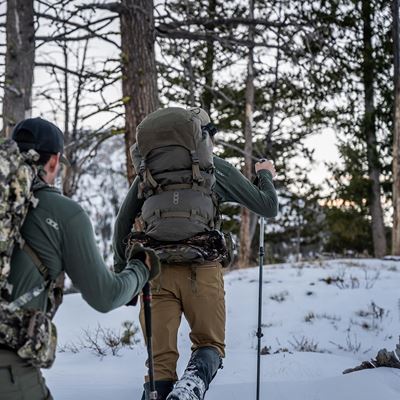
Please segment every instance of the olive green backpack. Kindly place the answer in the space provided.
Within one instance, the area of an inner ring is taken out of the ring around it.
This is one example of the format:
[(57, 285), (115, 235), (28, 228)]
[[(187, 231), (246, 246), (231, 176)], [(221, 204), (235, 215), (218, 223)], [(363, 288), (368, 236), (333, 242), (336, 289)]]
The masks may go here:
[(136, 144), (132, 150), (133, 161), (136, 172), (140, 176), (139, 196), (144, 198), (141, 217), (144, 225), (144, 233), (153, 239), (161, 241), (176, 242), (190, 238), (197, 234), (213, 230), (217, 228), (218, 219), (216, 201), (214, 190), (215, 182), (213, 156), (213, 144), (211, 138), (201, 127), (201, 121), (194, 112), (179, 107), (171, 107), (158, 110), (148, 115), (137, 127)]
[(137, 242), (155, 249), (161, 261), (165, 263), (185, 263), (189, 262), (202, 263), (209, 261), (219, 261), (227, 265), (229, 257), (224, 235), (220, 231), (220, 222), (217, 197), (214, 190), (216, 181), (213, 157), (213, 143), (208, 131), (204, 127), (196, 109), (188, 110), (177, 107), (170, 107), (155, 111), (147, 116), (137, 127), (136, 144), (130, 149), (135, 170), (140, 179), (138, 196), (143, 202), (140, 220), (143, 232), (134, 232), (130, 238), (130, 244)]

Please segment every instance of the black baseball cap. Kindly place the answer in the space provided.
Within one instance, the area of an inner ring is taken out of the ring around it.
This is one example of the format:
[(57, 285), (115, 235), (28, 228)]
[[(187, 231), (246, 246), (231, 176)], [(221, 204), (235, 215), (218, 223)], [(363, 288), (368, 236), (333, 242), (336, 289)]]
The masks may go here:
[(54, 154), (61, 153), (61, 161), (66, 164), (69, 164), (67, 160), (63, 155), (64, 147), (64, 137), (62, 131), (54, 124), (44, 119), (38, 117), (36, 118), (28, 118), (18, 123), (15, 127), (12, 133), (12, 139), (16, 141), (20, 150), (23, 151), (27, 151), (33, 149), (39, 152)]

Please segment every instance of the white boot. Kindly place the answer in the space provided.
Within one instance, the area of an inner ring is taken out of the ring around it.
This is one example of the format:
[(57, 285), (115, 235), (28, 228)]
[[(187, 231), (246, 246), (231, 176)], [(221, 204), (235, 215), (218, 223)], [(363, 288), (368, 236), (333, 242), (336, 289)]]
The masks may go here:
[(197, 376), (196, 371), (190, 371), (186, 370), (184, 374), (180, 380), (175, 384), (174, 388), (167, 398), (167, 400), (203, 400), (206, 391), (205, 384), (201, 378)]
[(204, 347), (198, 349), (193, 353), (186, 369), (181, 379), (176, 383), (172, 392), (168, 395), (167, 400), (203, 400), (205, 393), (208, 389), (210, 383), (214, 377), (217, 371), (221, 366), (221, 358), (216, 349), (209, 347)]

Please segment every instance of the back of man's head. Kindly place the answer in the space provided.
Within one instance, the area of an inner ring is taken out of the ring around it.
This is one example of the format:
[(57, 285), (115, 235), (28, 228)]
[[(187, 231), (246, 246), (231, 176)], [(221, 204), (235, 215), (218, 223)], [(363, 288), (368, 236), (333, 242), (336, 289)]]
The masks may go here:
[(31, 118), (23, 120), (16, 125), (12, 133), (12, 139), (16, 141), (21, 152), (25, 152), (31, 149), (36, 150), (40, 157), (37, 163), (40, 165), (45, 165), (53, 155), (60, 153), (62, 155), (64, 148), (64, 139), (62, 131), (57, 126), (50, 122), (39, 117), (37, 118)]

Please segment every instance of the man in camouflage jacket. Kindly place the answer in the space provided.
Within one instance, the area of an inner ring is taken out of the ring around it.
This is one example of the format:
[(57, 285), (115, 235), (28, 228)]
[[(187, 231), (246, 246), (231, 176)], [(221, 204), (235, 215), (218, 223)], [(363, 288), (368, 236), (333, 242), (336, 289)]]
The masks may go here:
[[(60, 166), (60, 158), (63, 152), (63, 134), (54, 124), (40, 118), (26, 119), (18, 124), (13, 132), (13, 137), (22, 152), (32, 149), (36, 150), (40, 156), (39, 162), (46, 174), (34, 184), (34, 195), (39, 201), (37, 206), (29, 211), (21, 231), (24, 240), (34, 251), (46, 268), (51, 279), (55, 280), (62, 272), (66, 272), (89, 305), (101, 312), (108, 312), (131, 301), (140, 291), (149, 278), (149, 267), (137, 259), (130, 259), (121, 264), (122, 273), (116, 274), (111, 272), (105, 264), (97, 248), (91, 223), (86, 213), (76, 202), (63, 196), (53, 185)], [(5, 400), (27, 399), (32, 400), (52, 399), (50, 392), (46, 386), (40, 370), (24, 362), (16, 353), (6, 346), (0, 344), (0, 399)], [(13, 287), (11, 300), (16, 299), (42, 283), (44, 279), (30, 254), (16, 246), (12, 255), (9, 282)], [(46, 310), (49, 300), (49, 293), (44, 292), (24, 306), (28, 309)], [(152, 268), (154, 273), (157, 268), (155, 264)], [(150, 264), (149, 259), (145, 258), (146, 264)]]

